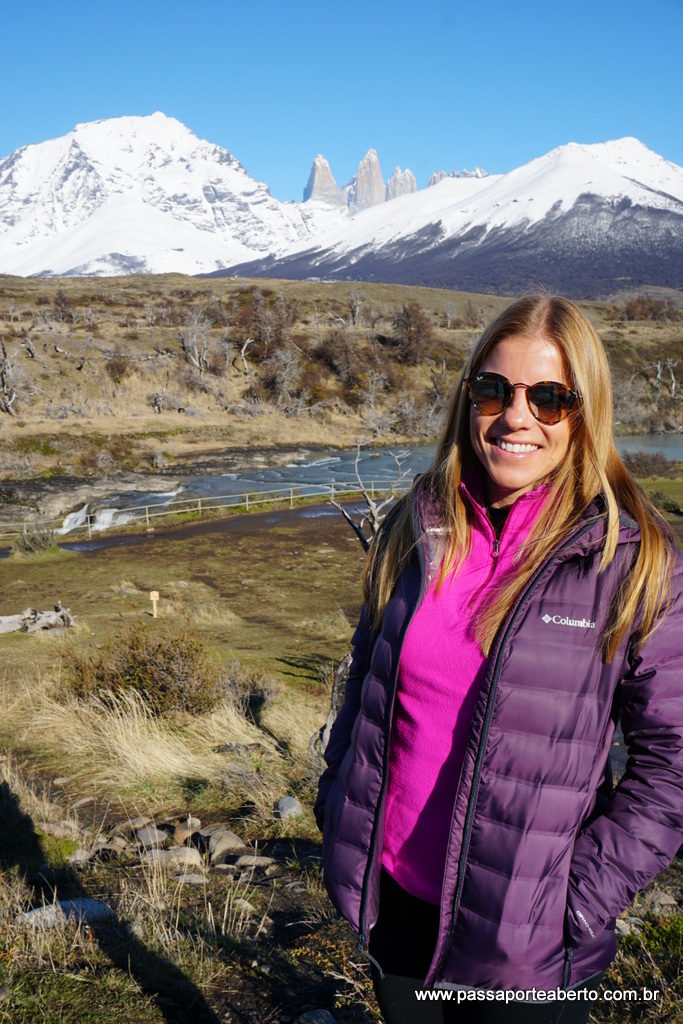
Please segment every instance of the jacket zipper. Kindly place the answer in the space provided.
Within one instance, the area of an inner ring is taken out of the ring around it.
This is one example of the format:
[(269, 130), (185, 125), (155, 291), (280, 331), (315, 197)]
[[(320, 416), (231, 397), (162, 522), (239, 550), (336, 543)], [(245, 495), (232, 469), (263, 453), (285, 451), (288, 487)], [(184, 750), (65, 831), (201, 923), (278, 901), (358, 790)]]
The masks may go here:
[[(362, 887), (359, 920), (360, 929), (357, 950), (373, 963), (383, 979), (384, 975), (381, 967), (368, 952), (369, 940), (369, 931), (366, 920), (368, 889), (374, 860), (379, 820), (383, 806), (387, 783), (388, 769), (389, 739), (395, 699), (399, 657), (393, 667), (391, 707), (386, 718), (381, 788), (379, 793), (368, 855), (368, 860)], [(421, 543), (417, 544), (420, 573), (420, 588), (417, 601), (401, 633), (398, 649), (400, 653), (408, 629), (424, 598), (426, 577), (423, 547)], [(419, 523), (417, 512), (417, 502), (415, 498), (414, 521)]]
[(565, 955), (562, 984), (562, 988), (565, 989), (569, 987), (574, 950), (572, 947), (565, 947)]
[[(503, 658), (510, 633), (525, 602), (539, 583), (549, 566), (557, 559), (558, 555), (592, 528), (602, 517), (601, 515), (592, 518), (568, 538), (539, 569), (535, 576), (521, 595), (504, 628), (504, 632), (497, 656), (476, 758), (474, 775), (470, 792), (463, 831), (463, 837), (459, 859), (456, 889), (453, 901), (453, 909), (447, 942), (436, 969), (435, 982), (443, 968), (453, 938), (458, 911), (464, 883), (465, 869), (484, 757), (486, 743), (493, 713), (494, 703), (502, 667)], [(571, 955), (566, 956), (571, 966)], [(567, 950), (567, 954), (574, 954), (572, 950)], [(569, 972), (565, 964), (565, 973)]]

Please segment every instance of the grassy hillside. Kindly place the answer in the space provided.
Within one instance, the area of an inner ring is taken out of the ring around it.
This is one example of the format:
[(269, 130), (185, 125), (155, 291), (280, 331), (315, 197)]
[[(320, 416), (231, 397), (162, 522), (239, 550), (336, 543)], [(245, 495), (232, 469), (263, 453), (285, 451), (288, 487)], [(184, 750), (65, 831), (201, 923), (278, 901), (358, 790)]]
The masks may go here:
[[(0, 478), (63, 474), (88, 478), (118, 468), (146, 471), (228, 449), (289, 444), (351, 445), (361, 437), (384, 442), (431, 437), (437, 432), (448, 393), (480, 328), (508, 299), (435, 289), (377, 284), (193, 279), (176, 276), (99, 279), (38, 279), (0, 278), (0, 428), (4, 442), (0, 454)], [(670, 393), (682, 370), (665, 365), (683, 354), (678, 293), (662, 293), (646, 302), (634, 295), (610, 304), (584, 303), (608, 348), (618, 394), (617, 421), (622, 432), (682, 429), (682, 405)]]

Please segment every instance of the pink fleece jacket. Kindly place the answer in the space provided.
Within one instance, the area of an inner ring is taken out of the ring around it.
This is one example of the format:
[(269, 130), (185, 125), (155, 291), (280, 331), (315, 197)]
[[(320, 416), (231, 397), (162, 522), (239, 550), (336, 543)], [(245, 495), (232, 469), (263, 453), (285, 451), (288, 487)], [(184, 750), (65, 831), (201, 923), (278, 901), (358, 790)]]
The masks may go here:
[(514, 570), (514, 559), (540, 512), (549, 491), (548, 484), (522, 495), (512, 506), (498, 542), (475, 484), (461, 485), (474, 511), (471, 552), (458, 573), (447, 578), (437, 594), (435, 582), (429, 587), (406, 632), (400, 656), (389, 753), (383, 855), (383, 868), (409, 893), (431, 903), (439, 904), (451, 816), (477, 693), (486, 669), (486, 658), (472, 634), (479, 611), (504, 576)]

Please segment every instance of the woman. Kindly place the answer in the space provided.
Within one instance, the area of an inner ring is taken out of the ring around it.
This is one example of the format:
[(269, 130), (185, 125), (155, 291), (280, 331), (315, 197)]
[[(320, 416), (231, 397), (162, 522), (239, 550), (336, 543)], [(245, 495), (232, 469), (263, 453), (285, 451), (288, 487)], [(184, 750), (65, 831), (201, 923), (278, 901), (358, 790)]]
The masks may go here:
[[(613, 447), (610, 376), (604, 349), (586, 317), (566, 299), (531, 296), (511, 304), (484, 331), (456, 388), (432, 467), (393, 508), (371, 549), (346, 698), (331, 734), (315, 812), (323, 833), (325, 881), (333, 902), (359, 933), (361, 947), (370, 953), (377, 997), (386, 1021), (586, 1021), (591, 1002), (565, 990), (594, 985), (615, 954), (614, 919), (677, 852), (683, 801), (683, 708), (681, 563), (665, 523), (631, 479)], [(611, 795), (610, 744), (619, 715), (630, 757), (626, 773)], [(420, 1001), (420, 988), (452, 989), (451, 1001)], [(501, 1003), (493, 990), (515, 990), (515, 1005)]]

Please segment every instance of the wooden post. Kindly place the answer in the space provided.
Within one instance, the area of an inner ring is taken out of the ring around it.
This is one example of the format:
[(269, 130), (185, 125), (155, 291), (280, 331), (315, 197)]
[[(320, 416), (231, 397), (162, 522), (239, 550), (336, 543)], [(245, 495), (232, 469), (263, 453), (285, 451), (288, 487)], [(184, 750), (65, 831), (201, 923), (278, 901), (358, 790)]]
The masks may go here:
[(197, 506), (197, 510), (199, 518), (201, 518), (202, 507), (201, 502), (201, 497), (198, 498)]
[(92, 537), (91, 518), (91, 514), (87, 513), (86, 517), (88, 536), (90, 538)]
[(159, 591), (151, 591), (149, 596), (152, 603), (152, 614), (154, 618), (157, 618), (157, 605), (159, 598)]
[(334, 482), (332, 482), (330, 486), (331, 499), (334, 500), (335, 495)]
[(149, 506), (145, 506), (145, 514), (146, 526), (149, 527), (150, 523)]
[(249, 495), (250, 494), (246, 493), (245, 498), (245, 511), (249, 512)]
[(294, 508), (293, 507), (294, 501), (294, 487), (290, 488), (290, 509)]
[(374, 481), (371, 481), (371, 496), (374, 500), (375, 494), (375, 492)]

